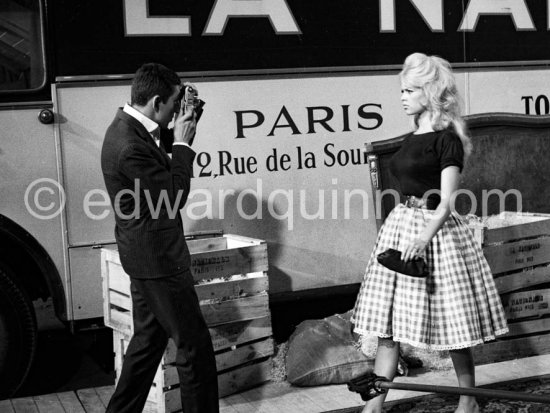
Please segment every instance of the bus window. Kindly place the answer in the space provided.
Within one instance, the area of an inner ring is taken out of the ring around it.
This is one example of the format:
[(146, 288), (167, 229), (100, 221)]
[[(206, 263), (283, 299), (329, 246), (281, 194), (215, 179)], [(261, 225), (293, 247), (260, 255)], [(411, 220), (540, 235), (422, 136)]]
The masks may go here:
[(0, 93), (6, 91), (12, 92), (37, 90), (45, 86), (46, 74), (45, 65), (41, 8), (40, 0), (0, 0)]

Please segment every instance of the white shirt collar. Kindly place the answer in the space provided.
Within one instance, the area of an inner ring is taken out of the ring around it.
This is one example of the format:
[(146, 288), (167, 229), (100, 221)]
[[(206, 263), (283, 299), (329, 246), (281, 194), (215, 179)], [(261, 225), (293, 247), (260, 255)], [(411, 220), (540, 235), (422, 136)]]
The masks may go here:
[(133, 117), (141, 123), (151, 135), (158, 146), (159, 144), (159, 140), (156, 133), (159, 128), (158, 124), (131, 106), (127, 102), (123, 109), (124, 112)]

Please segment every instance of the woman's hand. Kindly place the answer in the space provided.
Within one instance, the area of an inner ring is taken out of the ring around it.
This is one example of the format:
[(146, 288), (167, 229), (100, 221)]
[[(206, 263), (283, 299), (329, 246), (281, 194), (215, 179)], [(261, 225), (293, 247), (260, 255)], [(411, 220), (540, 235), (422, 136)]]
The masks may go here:
[(406, 247), (402, 254), (402, 260), (407, 261), (419, 256), (423, 256), (425, 252), (428, 242), (417, 237), (413, 242)]

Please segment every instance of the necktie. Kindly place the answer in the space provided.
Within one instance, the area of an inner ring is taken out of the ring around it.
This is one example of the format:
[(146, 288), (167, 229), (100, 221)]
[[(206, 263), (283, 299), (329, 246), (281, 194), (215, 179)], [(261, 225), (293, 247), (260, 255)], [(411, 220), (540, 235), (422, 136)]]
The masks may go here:
[(157, 145), (158, 146), (159, 146), (160, 140), (160, 127), (158, 127), (152, 131), (151, 130), (151, 134), (154, 140)]

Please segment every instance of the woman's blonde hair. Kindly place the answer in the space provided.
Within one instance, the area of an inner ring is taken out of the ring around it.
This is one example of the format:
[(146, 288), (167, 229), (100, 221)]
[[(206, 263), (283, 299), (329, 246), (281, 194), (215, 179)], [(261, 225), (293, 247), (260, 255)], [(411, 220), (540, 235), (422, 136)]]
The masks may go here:
[[(427, 101), (427, 109), (429, 113), (433, 129), (437, 131), (446, 129), (451, 125), (463, 143), (465, 162), (472, 150), (472, 144), (467, 132), (465, 123), (461, 116), (461, 103), (452, 69), (448, 61), (437, 56), (430, 56), (420, 53), (414, 53), (407, 57), (400, 75), (401, 80), (409, 86), (422, 88)], [(419, 113), (414, 118), (415, 127), (418, 127)]]

